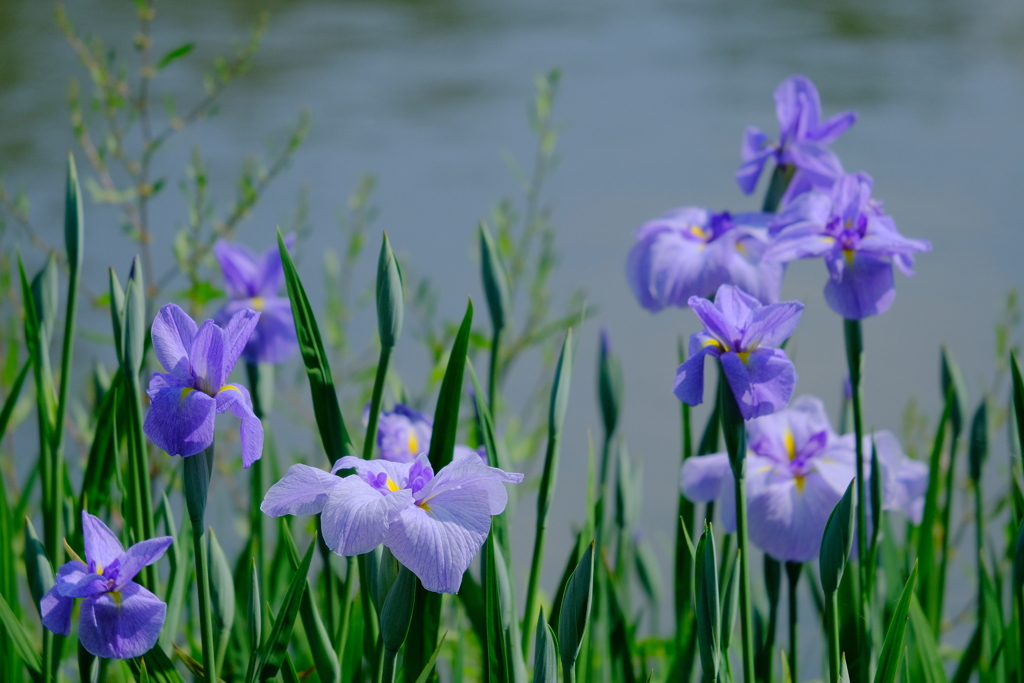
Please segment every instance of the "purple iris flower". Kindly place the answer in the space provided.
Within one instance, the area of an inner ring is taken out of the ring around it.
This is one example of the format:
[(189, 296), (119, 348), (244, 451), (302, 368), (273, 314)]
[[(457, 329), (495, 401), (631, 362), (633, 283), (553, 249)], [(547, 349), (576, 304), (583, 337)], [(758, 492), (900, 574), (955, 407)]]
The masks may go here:
[(241, 441), (243, 464), (246, 469), (261, 456), (264, 436), (262, 424), (253, 412), (250, 394), (244, 386), (226, 382), (260, 317), (258, 312), (246, 309), (234, 314), (223, 329), (209, 319), (200, 327), (177, 305), (170, 303), (162, 307), (153, 322), (152, 335), (154, 353), (167, 373), (153, 373), (148, 390), (151, 403), (144, 425), (144, 432), (156, 445), (171, 455), (191, 456), (210, 446), (214, 439), (214, 419), (216, 414), (230, 411), (241, 420)]
[(702, 207), (684, 207), (672, 211), (658, 219), (646, 223), (634, 233), (637, 240), (627, 259), (627, 279), (637, 299), (644, 308), (656, 312), (668, 306), (685, 307), (690, 296), (711, 297), (722, 284), (732, 284), (765, 303), (774, 303), (778, 300), (784, 268), (779, 262), (762, 260), (770, 244), (767, 227), (770, 214), (748, 213), (744, 214), (714, 213)]
[(86, 560), (76, 557), (58, 569), (55, 584), (41, 599), (40, 604), (43, 625), (52, 632), (66, 636), (70, 635), (70, 621), (75, 598), (83, 598), (79, 621), (79, 640), (86, 650), (97, 657), (123, 659), (138, 657), (149, 651), (156, 643), (165, 619), (167, 606), (154, 594), (132, 580), (142, 568), (159, 560), (174, 540), (168, 536), (142, 541), (125, 550), (110, 529), (98, 518), (83, 511), (82, 522)]
[[(350, 455), (339, 459), (330, 473), (301, 464), (293, 465), (284, 477), (269, 489), (261, 506), (263, 512), (271, 516), (320, 513), (324, 541), (338, 555), (352, 556), (368, 552), (383, 543), (399, 561), (417, 575), (426, 590), (443, 593), (458, 593), (463, 575), (489, 533), (491, 516), (501, 514), (507, 503), (507, 493), (502, 482), (521, 483), (523, 476), (487, 466), (476, 453), (466, 449), (435, 475), (425, 454), (410, 462), (401, 463), (384, 460), (364, 460)], [(355, 469), (354, 475), (342, 478), (333, 474), (344, 469)]]
[[(814, 397), (800, 397), (790, 408), (747, 422), (749, 449), (746, 468), (749, 532), (750, 541), (779, 561), (807, 562), (818, 556), (823, 532), (830, 513), (855, 475), (853, 442), (833, 432), (822, 402)], [(704, 502), (720, 499), (723, 523), (727, 532), (735, 531), (734, 481), (727, 452), (686, 459), (681, 470), (681, 491), (691, 501)]]
[[(882, 477), (882, 509), (888, 511), (899, 511), (915, 524), (920, 524), (923, 518), (924, 500), (928, 485), (929, 469), (927, 464), (909, 457), (905, 454), (897, 437), (889, 430), (882, 430), (870, 435), (864, 435), (863, 448), (865, 463), (866, 490), (870, 491), (870, 460), (873, 444), (877, 451), (879, 466)], [(846, 434), (841, 438), (848, 442), (848, 447), (852, 449), (855, 442), (855, 434)], [(867, 512), (870, 523), (871, 510), (869, 506)]]
[[(380, 458), (393, 462), (404, 463), (413, 462), (419, 455), (429, 451), (432, 432), (432, 418), (403, 404), (396, 404), (392, 412), (383, 412), (378, 419), (377, 443), (380, 450)], [(454, 454), (475, 453), (486, 465), (487, 459), (485, 449), (473, 450), (467, 446), (456, 444)], [(368, 419), (369, 409), (368, 404), (364, 412), (364, 422)]]
[(775, 348), (793, 334), (802, 314), (803, 305), (796, 301), (762, 305), (757, 299), (731, 285), (723, 285), (717, 292), (714, 303), (696, 296), (690, 298), (689, 304), (706, 328), (690, 336), (689, 357), (677, 370), (673, 392), (682, 401), (690, 405), (700, 404), (703, 399), (703, 368), (705, 354), (718, 358), (744, 419), (750, 419), (771, 414), (785, 407), (789, 402), (797, 381), (795, 368), (783, 350)]
[(774, 94), (780, 130), (778, 141), (772, 141), (767, 134), (755, 127), (747, 127), (741, 149), (742, 163), (736, 174), (737, 181), (744, 194), (752, 193), (768, 159), (773, 157), (777, 165), (792, 165), (797, 169), (782, 203), (812, 188), (828, 188), (844, 172), (837, 156), (828, 146), (856, 121), (857, 114), (852, 111), (840, 113), (821, 123), (821, 106), (818, 91), (809, 79), (801, 75), (794, 75), (786, 79), (779, 85)]
[[(246, 309), (254, 309), (262, 314), (257, 325), (242, 354), (247, 362), (282, 363), (298, 348), (298, 343), (289, 298), (278, 295), (284, 284), (284, 274), (279, 251), (275, 245), (258, 257), (243, 245), (220, 240), (214, 246), (213, 252), (221, 267), (230, 301), (218, 313), (216, 319), (219, 324), (224, 325), (237, 313)], [(289, 249), (295, 239), (291, 236), (285, 240)]]
[(833, 310), (846, 319), (859, 319), (883, 313), (889, 308), (895, 296), (893, 269), (894, 263), (905, 275), (912, 276), (913, 253), (930, 251), (931, 246), (927, 241), (904, 238), (897, 230), (893, 219), (884, 213), (881, 203), (871, 198), (873, 180), (866, 173), (843, 175), (829, 192), (812, 191), (800, 196), (779, 215), (772, 228), (775, 239), (765, 258), (782, 262), (805, 258), (824, 257), (830, 276), (824, 290), (825, 299)]

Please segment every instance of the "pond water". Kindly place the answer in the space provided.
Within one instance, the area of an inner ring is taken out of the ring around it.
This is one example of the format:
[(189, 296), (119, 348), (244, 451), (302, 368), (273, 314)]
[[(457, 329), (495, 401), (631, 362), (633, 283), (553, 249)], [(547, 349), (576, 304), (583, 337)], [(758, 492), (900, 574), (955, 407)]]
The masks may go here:
[[(594, 390), (596, 331), (606, 325), (622, 359), (626, 378), (625, 432), (631, 453), (643, 462), (645, 493), (642, 521), (668, 571), (678, 466), (679, 405), (670, 392), (679, 335), (696, 331), (695, 317), (687, 310), (650, 315), (635, 304), (623, 277), (624, 258), (638, 224), (677, 205), (698, 204), (740, 211), (755, 208), (760, 200), (742, 195), (733, 181), (743, 128), (750, 124), (775, 131), (772, 90), (787, 74), (805, 73), (819, 86), (826, 114), (856, 108), (861, 120), (834, 146), (848, 170), (867, 170), (904, 235), (931, 240), (934, 252), (919, 257), (916, 278), (898, 277), (898, 298), (886, 316), (866, 321), (866, 422), (871, 428), (901, 430), (903, 408), (912, 396), (936, 419), (939, 343), (946, 342), (963, 367), (974, 405), (993, 376), (994, 330), (1008, 290), (1024, 285), (1020, 199), (1024, 183), (1024, 6), (1009, 0), (808, 1), (584, 2), (495, 4), (460, 2), (219, 2), (158, 4), (157, 53), (194, 39), (196, 54), (167, 71), (164, 87), (187, 103), (210, 57), (244, 36), (259, 7), (271, 10), (271, 28), (250, 73), (228, 91), (215, 118), (199, 124), (170, 148), (158, 170), (170, 183), (153, 210), (156, 261), (170, 264), (170, 238), (187, 217), (177, 185), (192, 144), (202, 144), (220, 207), (234, 195), (233, 178), (244, 155), (280, 138), (302, 107), (312, 113), (312, 135), (242, 228), (240, 239), (259, 249), (270, 243), (275, 225), (288, 221), (301, 187), (308, 187), (313, 232), (303, 248), (309, 289), (319, 296), (319, 252), (331, 245), (341, 248), (335, 217), (363, 171), (378, 176), (376, 229), (387, 229), (393, 243), (440, 291), (442, 314), (459, 316), (467, 295), (484, 302), (471, 247), (475, 220), (516, 188), (500, 156), (507, 150), (527, 162), (532, 148), (524, 114), (535, 74), (557, 65), (563, 72), (555, 116), (561, 123), (561, 162), (548, 187), (561, 261), (554, 283), (560, 300), (581, 286), (598, 315), (582, 329), (545, 583), (552, 589), (569, 533), (567, 521), (583, 517), (588, 429), (600, 433)], [(85, 76), (57, 29), (50, 4), (33, 0), (0, 0), (0, 173), (8, 185), (27, 190), (43, 237), (59, 243), (64, 153), (73, 145), (65, 102), (68, 79)], [(820, 395), (836, 415), (844, 369), (840, 320), (823, 303), (824, 266), (808, 261), (789, 268), (783, 296), (806, 301), (806, 312), (792, 348), (800, 376), (798, 392)], [(108, 264), (124, 272), (132, 252), (111, 211), (87, 205), (86, 280), (92, 291), (104, 290)], [(68, 7), (74, 21), (126, 49), (136, 24), (128, 2), (83, 0)], [(397, 367), (419, 381), (423, 355), (406, 339)], [(1006, 481), (1007, 453), (1003, 436), (996, 438), (989, 468), (993, 481)], [(516, 517), (524, 540), (532, 536), (532, 505), (524, 501)], [(106, 333), (106, 315), (86, 311), (83, 326)], [(356, 318), (356, 339), (371, 338), (369, 312)], [(111, 363), (111, 351), (84, 341), (81, 360), (96, 353)], [(366, 258), (356, 276), (369, 283), (375, 258)], [(520, 577), (524, 578), (529, 546), (521, 540)], [(33, 268), (43, 256), (23, 246)], [(974, 597), (953, 598), (950, 614)]]

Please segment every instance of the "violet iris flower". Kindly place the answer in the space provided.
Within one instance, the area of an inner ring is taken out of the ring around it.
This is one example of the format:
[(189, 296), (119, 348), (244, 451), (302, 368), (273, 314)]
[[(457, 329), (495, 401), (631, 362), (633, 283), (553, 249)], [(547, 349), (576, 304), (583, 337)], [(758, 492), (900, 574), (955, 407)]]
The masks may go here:
[(153, 322), (152, 335), (154, 353), (167, 373), (153, 373), (148, 390), (151, 404), (144, 423), (144, 432), (156, 445), (171, 455), (191, 456), (210, 446), (214, 439), (214, 419), (216, 414), (230, 411), (241, 420), (241, 441), (243, 464), (246, 469), (261, 456), (264, 436), (261, 421), (254, 415), (249, 391), (240, 384), (226, 382), (261, 315), (247, 308), (233, 315), (223, 329), (209, 319), (199, 327), (177, 304), (169, 303), (162, 307)]
[[(278, 295), (284, 284), (284, 274), (279, 251), (275, 245), (258, 257), (243, 245), (220, 240), (214, 245), (213, 252), (221, 267), (230, 301), (217, 314), (216, 321), (223, 326), (237, 313), (246, 309), (252, 309), (261, 313), (259, 321), (242, 354), (247, 362), (282, 363), (298, 348), (298, 343), (289, 298)], [(293, 236), (285, 239), (289, 249), (294, 241)]]
[[(750, 541), (779, 561), (806, 562), (818, 557), (823, 532), (830, 513), (855, 475), (853, 442), (833, 432), (823, 405), (819, 398), (800, 397), (790, 408), (747, 422), (749, 449), (746, 462), (746, 478)], [(734, 480), (727, 453), (687, 458), (681, 470), (681, 489), (684, 496), (695, 502), (706, 502), (720, 498), (723, 523), (728, 534), (735, 530)]]
[[(399, 561), (415, 574), (427, 590), (443, 593), (458, 593), (463, 575), (489, 533), (491, 516), (501, 514), (507, 503), (507, 493), (502, 482), (521, 483), (523, 476), (486, 466), (477, 454), (467, 449), (435, 474), (425, 454), (410, 462), (401, 463), (384, 460), (365, 460), (347, 455), (336, 462), (331, 473), (301, 464), (293, 465), (284, 477), (269, 489), (261, 506), (263, 513), (272, 516), (322, 513), (321, 526), (325, 543), (338, 555), (351, 556), (368, 552), (383, 543)], [(355, 474), (342, 478), (333, 474), (344, 469), (355, 469)]]
[[(421, 454), (429, 451), (432, 432), (432, 418), (403, 404), (396, 404), (392, 412), (383, 412), (378, 419), (377, 443), (380, 450), (380, 458), (393, 462), (404, 463), (412, 462)], [(484, 449), (474, 450), (465, 445), (455, 444), (455, 456), (465, 453), (475, 453), (486, 465), (487, 459)], [(363, 416), (368, 419), (368, 405)]]
[(702, 207), (684, 207), (672, 211), (658, 219), (646, 223), (634, 233), (637, 240), (627, 259), (627, 279), (639, 303), (653, 313), (669, 306), (685, 307), (690, 296), (711, 297), (722, 284), (732, 284), (765, 303), (778, 302), (784, 268), (779, 262), (762, 260), (770, 244), (767, 227), (770, 214), (748, 213), (744, 214), (714, 213)]
[(838, 180), (829, 193), (814, 191), (800, 196), (779, 215), (772, 228), (775, 239), (765, 258), (782, 262), (805, 258), (824, 257), (830, 276), (824, 291), (826, 301), (835, 312), (847, 319), (859, 319), (884, 313), (895, 298), (893, 264), (906, 275), (912, 276), (913, 253), (931, 251), (928, 241), (904, 238), (898, 231), (892, 218), (884, 213), (881, 203), (870, 198), (873, 182), (869, 174), (846, 174)]
[(75, 558), (57, 570), (55, 585), (41, 598), (40, 605), (43, 625), (52, 632), (65, 636), (70, 635), (70, 621), (75, 598), (83, 598), (79, 621), (79, 639), (85, 650), (98, 657), (120, 659), (139, 657), (147, 652), (156, 644), (166, 616), (167, 605), (150, 591), (132, 580), (142, 568), (158, 561), (174, 540), (169, 536), (142, 541), (125, 550), (111, 530), (98, 518), (83, 511), (82, 522), (86, 560), (82, 560), (72, 553)]
[(741, 149), (742, 163), (736, 174), (737, 181), (744, 194), (752, 193), (768, 159), (774, 157), (776, 165), (792, 165), (797, 169), (782, 203), (812, 188), (827, 188), (844, 172), (839, 159), (828, 146), (856, 121), (857, 114), (852, 111), (840, 113), (822, 122), (820, 98), (817, 90), (809, 79), (801, 75), (794, 75), (784, 80), (775, 91), (774, 96), (780, 129), (778, 141), (772, 141), (767, 134), (755, 127), (747, 127)]
[[(924, 499), (928, 484), (929, 469), (927, 464), (909, 457), (905, 454), (897, 437), (889, 430), (883, 430), (864, 436), (863, 449), (865, 464), (866, 491), (870, 491), (870, 480), (871, 474), (870, 461), (873, 444), (877, 451), (879, 466), (882, 477), (882, 509), (888, 511), (899, 511), (915, 524), (920, 524), (923, 517)], [(841, 438), (848, 442), (848, 448), (853, 449), (855, 441), (855, 434), (846, 434)], [(869, 506), (866, 512), (870, 523), (871, 511)]]
[(703, 331), (691, 335), (688, 358), (677, 370), (673, 392), (682, 401), (690, 405), (700, 404), (703, 399), (703, 368), (705, 354), (718, 358), (743, 416), (746, 420), (771, 414), (785, 407), (789, 402), (797, 381), (795, 368), (783, 350), (776, 348), (794, 332), (804, 308), (800, 302), (785, 302), (763, 306), (757, 299), (730, 285), (724, 285), (718, 290), (714, 303), (699, 297), (691, 297), (689, 304), (705, 326)]

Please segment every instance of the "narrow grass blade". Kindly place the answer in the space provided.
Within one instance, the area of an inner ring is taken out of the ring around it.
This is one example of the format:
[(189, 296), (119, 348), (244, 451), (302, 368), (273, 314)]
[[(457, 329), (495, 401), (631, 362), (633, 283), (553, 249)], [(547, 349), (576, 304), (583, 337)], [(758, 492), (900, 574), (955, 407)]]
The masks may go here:
[(575, 678), (571, 671), (575, 665), (583, 639), (585, 629), (590, 617), (593, 591), (594, 557), (595, 543), (591, 541), (576, 568), (566, 587), (559, 623), (559, 649), (565, 680), (570, 681)]
[(935, 594), (935, 565), (936, 525), (939, 513), (938, 499), (940, 491), (941, 457), (947, 426), (951, 418), (955, 395), (951, 387), (946, 393), (943, 413), (937, 426), (929, 459), (929, 481), (925, 496), (925, 502), (923, 516), (918, 537), (917, 555), (920, 569), (919, 594), (921, 605), (932, 626), (933, 634), (938, 634), (937, 608), (938, 598)]
[(558, 683), (558, 669), (557, 646), (555, 634), (546, 620), (543, 608), (541, 608), (538, 620), (534, 654), (534, 683)]
[[(306, 589), (302, 595), (299, 611), (308, 644), (321, 683), (339, 683), (341, 677), (340, 664), (320, 614), (313, 599), (316, 595), (312, 589), (312, 585), (307, 578)], [(282, 540), (287, 550), (293, 571), (301, 571), (300, 560), (288, 527), (285, 526)]]
[(911, 651), (914, 655), (910, 663), (912, 672), (911, 679), (923, 683), (948, 683), (948, 681), (931, 627), (915, 594), (911, 600), (909, 613), (911, 630), (914, 646)]
[(214, 638), (216, 649), (217, 676), (223, 667), (224, 658), (230, 637), (235, 613), (235, 595), (233, 577), (230, 565), (211, 527), (207, 537), (207, 554), (209, 558), (210, 598), (212, 607)]
[(119, 369), (112, 379), (110, 387), (104, 396), (99, 409), (96, 427), (86, 462), (85, 470), (78, 500), (78, 514), (75, 519), (80, 519), (81, 511), (88, 508), (97, 514), (104, 509), (110, 498), (110, 488), (115, 476), (115, 471), (117, 467), (115, 441), (118, 437), (117, 422), (118, 410), (123, 403), (124, 391), (122, 379), (123, 375)]
[(32, 366), (30, 360), (26, 360), (15, 379), (0, 411), (0, 441), (5, 436), (8, 425), (19, 397), (27, 375)]
[(156, 646), (139, 658), (128, 660), (129, 669), (138, 677), (144, 665), (149, 679), (152, 683), (185, 683), (168, 656), (160, 646)]
[(460, 405), (464, 374), (473, 318), (473, 304), (470, 300), (452, 348), (441, 386), (434, 415), (433, 428), (428, 456), (434, 471), (438, 471), (452, 460), (457, 434)]
[(298, 273), (279, 229), (278, 244), (298, 340), (310, 387), (314, 412), (323, 447), (330, 465), (346, 454), (356, 454), (342, 416), (327, 355), (316, 320)]
[(917, 578), (918, 568), (916, 562), (906, 583), (900, 599), (892, 616), (879, 656), (874, 683), (893, 683), (899, 671), (905, 633), (906, 631), (911, 601)]
[(433, 672), (436, 661), (440, 653), (447, 636), (447, 631), (440, 638), (437, 646), (426, 663), (421, 673), (416, 679), (414, 683), (427, 683)]
[(497, 563), (499, 552), (495, 550), (496, 541), (492, 532), (485, 544), (484, 569), (485, 632), (484, 649), (484, 683), (506, 683), (509, 679), (509, 663), (506, 659), (507, 647), (505, 640), (505, 623), (503, 623)]
[(0, 594), (0, 620), (5, 628), (8, 637), (15, 650), (24, 662), (33, 678), (39, 680), (42, 675), (41, 663), (39, 655), (34, 648), (31, 637), (25, 627), (17, 618), (5, 599)]

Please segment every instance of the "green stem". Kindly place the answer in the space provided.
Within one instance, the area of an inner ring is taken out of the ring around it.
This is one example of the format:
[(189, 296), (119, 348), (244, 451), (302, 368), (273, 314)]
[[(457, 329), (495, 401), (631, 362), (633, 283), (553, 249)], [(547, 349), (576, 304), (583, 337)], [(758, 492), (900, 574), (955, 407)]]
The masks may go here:
[(1015, 601), (1017, 612), (1017, 622), (1019, 643), (1018, 646), (1018, 651), (1020, 658), (1019, 670), (1024, 672), (1024, 590), (1018, 585), (1015, 591)]
[(214, 639), (210, 593), (209, 563), (205, 539), (205, 509), (213, 463), (214, 447), (212, 443), (206, 450), (184, 459), (184, 486), (186, 502), (192, 527), (192, 532), (199, 607), (201, 641), (205, 683), (217, 683)]
[(384, 385), (386, 379), (392, 347), (382, 345), (381, 349), (374, 382), (366, 434), (363, 447), (363, 458), (368, 460), (372, 458), (376, 438), (378, 421)]
[(831, 683), (839, 683), (840, 664), (839, 621), (837, 592), (832, 592), (826, 596), (826, 609), (829, 671)]
[(870, 618), (871, 588), (872, 584), (871, 577), (873, 572), (868, 551), (866, 505), (864, 454), (863, 449), (863, 415), (861, 395), (861, 376), (863, 360), (863, 347), (862, 326), (859, 320), (844, 319), (844, 336), (851, 389), (851, 401), (855, 434), (857, 514), (857, 542), (859, 565), (857, 593), (859, 597), (858, 640), (858, 661), (862, 663), (858, 668), (861, 680), (866, 682), (869, 668), (866, 664), (870, 659), (870, 643), (868, 630)]
[(353, 602), (351, 589), (353, 585), (356, 571), (355, 565), (355, 561), (353, 557), (345, 557), (346, 568), (345, 581), (342, 587), (341, 600), (341, 609), (339, 617), (337, 640), (337, 652), (339, 659), (343, 659), (347, 643), (351, 610)]
[(787, 562), (786, 567), (788, 579), (789, 647), (789, 661), (791, 680), (795, 683), (799, 681), (798, 672), (798, 626), (797, 588), (802, 569), (802, 563), (796, 562)]
[(500, 355), (500, 343), (502, 332), (502, 328), (496, 328), (493, 333), (490, 351), (490, 357), (488, 375), (488, 395), (489, 407), (492, 416), (492, 420), (495, 419), (497, 404), (497, 386), (499, 377)]
[(945, 479), (945, 498), (943, 508), (941, 512), (942, 534), (940, 548), (940, 557), (937, 581), (935, 592), (937, 607), (936, 623), (941, 623), (943, 610), (946, 576), (946, 569), (949, 556), (949, 539), (952, 534), (950, 529), (952, 504), (955, 485), (955, 465), (959, 442), (960, 433), (954, 430), (951, 440), (949, 454), (949, 461)]
[(749, 565), (749, 551), (746, 488), (745, 483), (746, 455), (746, 432), (745, 423), (731, 388), (727, 381), (719, 381), (719, 410), (722, 430), (724, 435), (734, 477), (736, 509), (736, 530), (740, 567), (740, 605), (742, 648), (742, 658), (745, 683), (755, 683), (755, 664), (751, 585)]
[(382, 645), (378, 675), (376, 679), (377, 683), (394, 683), (396, 675), (396, 664), (398, 652), (386, 649)]
[(521, 645), (524, 658), (528, 655), (537, 620), (539, 582), (543, 556), (547, 525), (547, 519), (556, 475), (559, 444), (558, 429), (550, 429), (538, 499), (534, 544), (527, 590), (523, 624), (523, 636)]
[(773, 171), (763, 204), (762, 211), (766, 213), (772, 213), (776, 212), (779, 204), (787, 189), (796, 171), (796, 166), (789, 164), (780, 164), (775, 167)]
[[(265, 551), (265, 516), (259, 508), (267, 488), (263, 459), (257, 459), (250, 468), (250, 531), (253, 545), (252, 549), (256, 563), (257, 574), (262, 580), (266, 578)], [(246, 368), (254, 414), (262, 421), (265, 417), (261, 398), (261, 377), (259, 365), (253, 362), (246, 362)]]
[(357, 562), (359, 582), (360, 599), (364, 622), (363, 652), (368, 661), (372, 662), (373, 668), (372, 675), (374, 681), (379, 674), (380, 668), (377, 655), (377, 643), (379, 635), (379, 629), (378, 616), (371, 599), (369, 590), (370, 582), (376, 580), (376, 576), (371, 576), (366, 563), (366, 554), (357, 556)]

